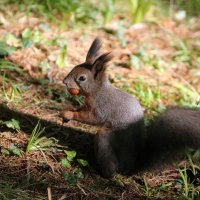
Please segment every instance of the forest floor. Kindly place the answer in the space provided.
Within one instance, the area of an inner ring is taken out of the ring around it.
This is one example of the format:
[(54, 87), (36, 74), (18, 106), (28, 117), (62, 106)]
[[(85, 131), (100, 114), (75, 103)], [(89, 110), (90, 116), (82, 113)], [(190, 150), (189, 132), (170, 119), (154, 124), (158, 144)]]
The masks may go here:
[(6, 10), (0, 10), (0, 157), (0, 199), (15, 199), (19, 200), (38, 199), (96, 199), (196, 199), (200, 196), (200, 168), (195, 160), (199, 152), (188, 155), (186, 159), (180, 162), (176, 166), (154, 172), (141, 172), (129, 177), (118, 175), (111, 179), (105, 179), (99, 176), (94, 159), (92, 144), (92, 133), (95, 133), (96, 128), (72, 121), (63, 124), (58, 112), (71, 102), (77, 106), (82, 105), (82, 97), (71, 97), (61, 82), (67, 73), (76, 65), (84, 62), (87, 51), (93, 39), (98, 36), (103, 40), (103, 51), (113, 51), (115, 57), (108, 68), (109, 78), (114, 85), (137, 97), (144, 108), (147, 119), (162, 110), (168, 105), (179, 105), (199, 107), (200, 97), (200, 17), (195, 17), (179, 21), (166, 17), (138, 25), (133, 25), (125, 20), (118, 24), (119, 19), (114, 20), (103, 27), (93, 24), (74, 26), (64, 29), (40, 16), (18, 12), (13, 16)]

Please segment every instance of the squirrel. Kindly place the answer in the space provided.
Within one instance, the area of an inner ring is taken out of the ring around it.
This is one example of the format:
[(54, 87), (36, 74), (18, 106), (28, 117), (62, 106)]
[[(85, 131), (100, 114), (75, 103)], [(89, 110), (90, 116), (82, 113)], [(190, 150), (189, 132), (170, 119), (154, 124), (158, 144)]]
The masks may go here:
[(61, 111), (61, 117), (65, 120), (75, 120), (84, 123), (100, 127), (94, 137), (94, 153), (102, 176), (107, 178), (112, 177), (115, 173), (130, 174), (142, 167), (141, 165), (154, 160), (150, 157), (162, 158), (161, 150), (168, 152), (169, 148), (175, 151), (183, 150), (186, 146), (200, 148), (200, 113), (197, 109), (177, 107), (168, 107), (165, 111), (152, 121), (148, 127), (145, 127), (143, 109), (137, 99), (131, 95), (113, 86), (109, 80), (106, 70), (108, 63), (113, 57), (111, 52), (100, 54), (102, 43), (98, 36), (93, 42), (86, 56), (85, 62), (74, 67), (64, 79), (63, 82), (66, 86), (69, 92), (73, 95), (77, 95), (82, 94), (85, 98), (85, 104), (81, 109), (76, 111), (68, 110)]

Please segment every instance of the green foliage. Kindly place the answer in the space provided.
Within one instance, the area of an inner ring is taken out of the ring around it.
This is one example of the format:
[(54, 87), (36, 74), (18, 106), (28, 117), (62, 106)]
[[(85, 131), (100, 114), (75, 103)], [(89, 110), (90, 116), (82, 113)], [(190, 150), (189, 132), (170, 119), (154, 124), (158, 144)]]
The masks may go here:
[[(1, 182), (0, 185), (0, 199), (3, 200), (15, 200), (13, 199), (20, 200), (29, 200), (33, 199), (32, 194), (30, 196), (30, 192), (25, 191), (24, 188), (20, 188), (18, 185), (18, 187), (14, 186), (11, 184)], [(40, 200), (40, 198), (36, 198), (39, 200)]]
[(67, 46), (66, 45), (62, 48), (61, 48), (60, 52), (57, 58), (56, 63), (60, 69), (61, 68), (62, 68), (66, 66), (66, 62), (67, 50)]
[[(62, 158), (61, 160), (61, 164), (65, 167), (67, 168), (71, 168), (71, 162), (75, 160), (76, 156), (76, 151), (72, 150), (64, 150), (64, 154), (65, 153), (67, 157)], [(76, 159), (77, 161), (80, 165), (80, 166), (84, 167), (88, 166), (88, 164), (87, 160), (81, 159)]]
[(68, 161), (72, 161), (76, 156), (76, 151), (74, 151), (64, 150), (65, 154), (67, 155), (67, 159)]
[(20, 93), (21, 93), (20, 87), (19, 85), (14, 83), (9, 79), (5, 77), (5, 74), (4, 74), (2, 82), (2, 90), (3, 98), (7, 101), (15, 101), (16, 103), (17, 99), (21, 99)]
[(26, 155), (27, 154), (32, 150), (38, 149), (37, 145), (39, 137), (41, 136), (45, 129), (44, 127), (42, 128), (40, 123), (38, 122), (33, 130), (27, 145), (26, 151)]
[(184, 190), (183, 194), (184, 196), (187, 200), (191, 200), (194, 199), (195, 190), (193, 184), (190, 184), (189, 181), (187, 173), (187, 168), (185, 163), (184, 169), (182, 170), (179, 168), (178, 170), (181, 176), (183, 183), (182, 182)]
[[(84, 176), (82, 170), (79, 168), (75, 168), (70, 172), (64, 172), (63, 170), (62, 174), (65, 180), (70, 184), (74, 184), (78, 182), (80, 180), (84, 178)], [(67, 156), (68, 157), (64, 157), (61, 159), (61, 163), (63, 167), (72, 169), (72, 165), (71, 163), (75, 160), (76, 156), (76, 151), (72, 150), (64, 150), (64, 151)], [(84, 167), (88, 166), (88, 162), (86, 160), (80, 159), (76, 159), (81, 166)]]
[(178, 38), (175, 45), (174, 46), (174, 47), (176, 50), (174, 54), (173, 55), (173, 59), (178, 62), (189, 62), (194, 59), (193, 58), (193, 57), (195, 54), (196, 53), (191, 50), (193, 49), (189, 49), (186, 42), (185, 42)]
[(104, 24), (108, 24), (106, 23), (110, 22), (111, 18), (112, 18), (113, 14), (115, 7), (114, 9), (114, 4), (115, 0), (109, 0), (105, 2), (104, 3), (104, 10), (103, 8), (102, 13)]
[(23, 73), (22, 69), (21, 69), (15, 64), (11, 62), (7, 61), (3, 59), (0, 59), (0, 72), (1, 72), (0, 77), (2, 76), (1, 74), (4, 72), (8, 71), (12, 71), (16, 72), (20, 74), (24, 74)]
[(65, 157), (61, 159), (61, 163), (63, 167), (67, 168), (71, 168), (71, 164), (69, 160)]
[[(124, 9), (118, 8), (122, 4), (125, 8), (130, 10), (130, 15), (133, 23), (139, 23), (143, 21), (145, 16), (154, 2), (151, 0), (128, 0), (128, 2), (123, 2), (120, 0), (107, 0), (109, 1), (104, 0), (100, 1), (86, 0), (72, 0), (74, 1), (66, 0), (60, 0), (56, 1), (52, 0), (46, 0), (42, 1), (38, 0), (20, 0), (16, 1), (12, 0), (5, 0), (5, 3), (17, 5), (20, 11), (25, 11), (28, 16), (31, 12), (39, 14), (47, 18), (48, 19), (58, 23), (61, 25), (68, 25), (72, 26), (78, 23), (87, 23), (90, 21), (97, 24), (101, 24), (105, 25), (110, 22), (114, 15), (116, 10), (120, 11)], [(28, 45), (26, 40), (25, 44)]]
[(130, 177), (126, 177), (119, 174), (116, 174), (112, 179), (112, 180), (115, 186), (116, 185), (118, 187), (119, 187), (123, 188), (132, 184), (135, 184), (134, 180)]
[(176, 88), (178, 93), (182, 95), (180, 97), (176, 99), (177, 103), (185, 105), (190, 104), (187, 106), (192, 106), (196, 107), (198, 102), (196, 102), (200, 99), (198, 91), (188, 83), (187, 86), (187, 87), (179, 83), (175, 82), (173, 82), (173, 86)]
[(76, 105), (80, 107), (84, 105), (85, 100), (84, 96), (74, 95), (76, 96), (73, 96), (71, 97), (75, 103)]
[(30, 151), (35, 151), (39, 150), (42, 151), (50, 149), (52, 147), (62, 147), (57, 144), (58, 142), (59, 141), (52, 137), (48, 138), (44, 136), (42, 137), (40, 136), (44, 133), (45, 127), (42, 128), (40, 123), (38, 122), (33, 130), (27, 145), (26, 152), (27, 155)]
[(141, 68), (140, 67), (140, 60), (137, 56), (133, 55), (131, 55), (130, 58), (130, 62), (133, 67), (137, 69)]
[(12, 151), (14, 155), (21, 156), (20, 150), (17, 146), (12, 143), (9, 145), (10, 152), (11, 151)]
[(16, 47), (16, 48), (21, 46), (20, 41), (14, 34), (7, 32), (7, 34), (6, 32), (3, 38), (3, 39), (6, 43), (7, 44), (10, 46), (15, 47)]
[[(137, 70), (141, 64), (145, 66), (151, 67), (158, 70), (159, 71), (163, 71), (163, 68), (160, 63), (162, 60), (159, 55), (159, 54), (152, 55), (148, 55), (146, 52), (147, 47), (144, 45), (143, 45), (139, 48), (138, 52), (134, 55), (131, 55), (131, 62), (132, 66), (134, 66)], [(134, 58), (132, 61), (132, 57)]]
[(51, 0), (46, 0), (42, 1), (38, 0), (17, 0), (19, 1), (11, 0), (7, 0), (7, 3), (12, 4), (16, 4), (21, 11), (26, 11), (27, 15), (31, 12), (40, 13), (38, 14), (42, 15), (48, 19), (60, 23), (61, 21), (67, 23), (76, 21), (77, 22), (84, 22), (90, 20), (95, 21), (96, 15), (97, 14), (96, 7), (93, 3), (92, 1), (82, 0), (72, 0), (74, 1), (68, 0), (57, 0), (59, 1)]
[(194, 15), (199, 15), (200, 13), (200, 0), (176, 0), (174, 1), (177, 8), (186, 10), (189, 13), (187, 14)]
[(148, 107), (155, 106), (155, 102), (159, 103), (162, 97), (162, 94), (160, 90), (160, 86), (159, 85), (155, 86), (148, 83), (143, 80), (141, 79), (143, 78), (138, 78), (137, 84), (135, 85), (135, 89), (134, 94), (137, 95), (140, 100), (145, 107)]
[(1, 153), (4, 155), (12, 155), (10, 154), (20, 157), (21, 155), (21, 151), (20, 150), (15, 144), (11, 143), (8, 147), (9, 148), (6, 148), (2, 147), (1, 149)]
[(65, 180), (70, 184), (76, 184), (76, 183), (84, 178), (84, 175), (81, 169), (80, 168), (76, 168), (76, 169), (69, 173), (65, 172), (62, 172), (62, 174)]
[(199, 149), (194, 153), (193, 158), (195, 160), (199, 160), (200, 162), (200, 149)]
[(66, 157), (62, 158), (61, 159), (61, 163), (63, 167), (67, 168), (71, 168), (72, 166), (71, 165), (71, 161), (73, 160), (70, 160)]
[[(49, 69), (50, 69), (50, 65), (47, 59), (46, 59), (42, 61), (39, 66), (41, 68), (42, 74), (45, 74), (43, 75), (47, 74)], [(41, 85), (49, 83), (49, 80), (47, 79), (41, 79), (43, 80), (39, 79), (38, 80), (41, 84)]]
[(41, 32), (37, 30), (33, 31), (28, 28), (27, 28), (23, 30), (22, 35), (22, 43), (23, 47), (28, 48), (28, 47), (32, 47), (34, 43), (35, 44), (36, 44), (40, 42), (41, 38)]
[(4, 42), (2, 41), (0, 41), (0, 56), (4, 56), (12, 54), (12, 52), (13, 52), (15, 48), (11, 47)]
[(4, 155), (10, 155), (10, 151), (6, 148), (1, 148), (1, 153)]
[(85, 167), (89, 165), (87, 160), (81, 159), (77, 159), (78, 163), (82, 166)]
[(152, 197), (156, 199), (160, 199), (161, 198), (160, 193), (161, 191), (171, 193), (173, 192), (168, 189), (171, 185), (172, 187), (172, 182), (171, 182), (164, 184), (153, 187), (150, 187), (148, 184), (146, 177), (144, 175), (143, 179), (144, 183), (144, 190), (146, 194), (147, 199), (148, 198), (151, 198)]
[(23, 75), (23, 70), (21, 69), (15, 64), (11, 62), (7, 61), (3, 59), (0, 59), (0, 96), (3, 99), (9, 102), (14, 101), (16, 102), (21, 99), (21, 87), (19, 83), (15, 83), (9, 78), (10, 72), (16, 72), (21, 75)]
[(125, 29), (119, 22), (118, 26), (117, 37), (122, 47), (125, 48), (127, 43), (127, 42), (124, 36), (124, 31)]
[(149, 10), (152, 4), (152, 0), (129, 0), (130, 13), (131, 13), (132, 20), (134, 23), (138, 23), (142, 22), (145, 16)]
[(5, 121), (0, 120), (0, 124), (7, 126), (9, 128), (15, 129), (16, 130), (20, 130), (20, 128), (19, 121), (12, 118), (11, 120)]
[(147, 197), (151, 197), (151, 191), (146, 180), (146, 179), (145, 175), (143, 178), (144, 182), (146, 195)]

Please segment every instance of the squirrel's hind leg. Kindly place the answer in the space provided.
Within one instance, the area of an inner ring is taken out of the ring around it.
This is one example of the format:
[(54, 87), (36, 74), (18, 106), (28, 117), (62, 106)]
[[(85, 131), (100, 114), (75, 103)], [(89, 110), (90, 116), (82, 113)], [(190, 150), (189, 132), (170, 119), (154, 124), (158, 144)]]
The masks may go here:
[(111, 177), (116, 173), (118, 168), (118, 164), (116, 156), (111, 145), (112, 135), (112, 133), (107, 131), (103, 129), (101, 129), (95, 137), (94, 144), (95, 154), (100, 170), (102, 176), (106, 178), (110, 178)]

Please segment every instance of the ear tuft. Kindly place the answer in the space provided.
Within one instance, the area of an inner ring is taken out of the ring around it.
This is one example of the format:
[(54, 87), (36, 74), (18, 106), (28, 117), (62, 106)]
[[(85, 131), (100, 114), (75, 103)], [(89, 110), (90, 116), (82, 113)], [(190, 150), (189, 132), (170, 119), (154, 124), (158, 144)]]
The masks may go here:
[(100, 64), (101, 62), (101, 65), (105, 65), (113, 58), (113, 54), (110, 52), (106, 52), (108, 53), (105, 53), (100, 56), (95, 60), (94, 65), (98, 62)]
[(97, 76), (100, 72), (104, 72), (106, 68), (108, 62), (113, 58), (113, 54), (110, 52), (106, 53), (105, 53), (98, 57), (95, 61), (92, 68), (93, 69), (95, 70), (94, 77), (95, 79)]
[(87, 54), (86, 59), (86, 63), (93, 65), (96, 59), (99, 54), (99, 51), (102, 45), (102, 43), (100, 39), (100, 38), (97, 37), (93, 42)]

